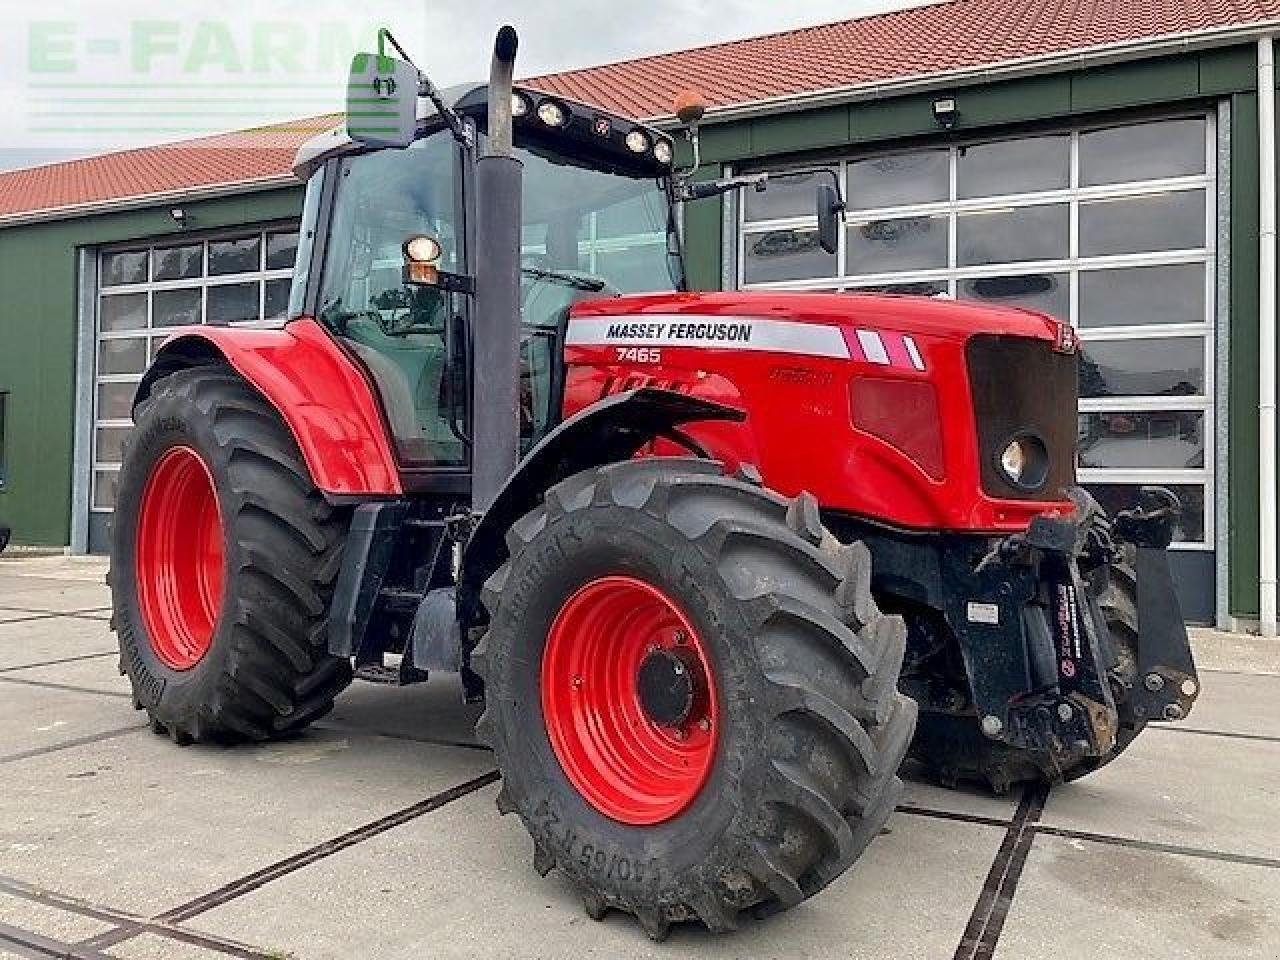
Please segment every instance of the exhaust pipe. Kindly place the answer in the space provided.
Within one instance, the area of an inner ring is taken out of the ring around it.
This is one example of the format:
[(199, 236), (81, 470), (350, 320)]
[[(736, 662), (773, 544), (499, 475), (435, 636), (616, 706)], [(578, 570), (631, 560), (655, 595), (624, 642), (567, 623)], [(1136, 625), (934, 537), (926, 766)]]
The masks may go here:
[(472, 510), (487, 512), (517, 465), (519, 440), (520, 245), (522, 163), (513, 156), (513, 122), (511, 110), (514, 66), (519, 37), (510, 25), (501, 27), (495, 41), (488, 91), (487, 153), (476, 162), (476, 244), (474, 273), (476, 280), (473, 367)]

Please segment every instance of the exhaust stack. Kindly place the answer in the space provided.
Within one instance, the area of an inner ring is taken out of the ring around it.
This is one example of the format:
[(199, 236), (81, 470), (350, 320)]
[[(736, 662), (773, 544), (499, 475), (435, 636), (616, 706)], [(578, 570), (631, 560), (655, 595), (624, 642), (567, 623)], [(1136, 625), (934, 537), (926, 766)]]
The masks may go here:
[(473, 476), (472, 507), (476, 512), (486, 512), (515, 468), (518, 459), (519, 425), (520, 249), (522, 165), (513, 155), (512, 87), (518, 36), (510, 25), (501, 27), (495, 41), (488, 91), (487, 151), (476, 163), (476, 226), (474, 359), (473, 394), (483, 390), (484, 403), (473, 403)]

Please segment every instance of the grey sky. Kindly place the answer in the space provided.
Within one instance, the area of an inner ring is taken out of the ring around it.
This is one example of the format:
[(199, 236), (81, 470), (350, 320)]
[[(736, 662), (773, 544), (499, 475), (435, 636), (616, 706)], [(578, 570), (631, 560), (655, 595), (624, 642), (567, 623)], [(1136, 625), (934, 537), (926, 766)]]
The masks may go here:
[(203, 0), (120, 0), (109, 5), (87, 0), (61, 0), (54, 12), (24, 0), (0, 0), (0, 121), (11, 133), (0, 146), (0, 170), (340, 110), (344, 64), (353, 47), (372, 48), (374, 26), (389, 25), (414, 59), (441, 85), (484, 76), (494, 29), (502, 23), (513, 22), (521, 34), (519, 73), (529, 75), (597, 64), (916, 5), (922, 0), (807, 0), (801, 3), (755, 0), (438, 0), (426, 4), (395, 0), (227, 0), (212, 6)]

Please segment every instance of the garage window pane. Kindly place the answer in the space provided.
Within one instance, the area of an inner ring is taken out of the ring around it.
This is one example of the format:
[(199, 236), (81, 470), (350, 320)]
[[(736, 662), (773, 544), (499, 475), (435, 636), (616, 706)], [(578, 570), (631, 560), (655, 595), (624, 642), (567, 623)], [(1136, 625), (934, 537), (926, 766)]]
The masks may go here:
[(761, 282), (831, 277), (835, 275), (837, 267), (837, 256), (824, 252), (819, 245), (816, 229), (794, 229), (747, 235), (744, 239), (744, 269), (746, 282)]
[(147, 364), (147, 341), (145, 337), (105, 340), (99, 341), (97, 373), (101, 375), (143, 373)]
[(848, 196), (851, 209), (861, 210), (944, 201), (949, 198), (949, 150), (928, 150), (918, 152), (871, 158), (852, 162), (848, 166)]
[(1194, 190), (1081, 202), (1079, 213), (1080, 256), (1092, 256), (1203, 248), (1205, 244), (1205, 192)]
[(94, 489), (93, 504), (94, 508), (111, 509), (115, 507), (119, 475), (118, 471), (95, 471), (94, 478)]
[(1203, 337), (1184, 337), (1180, 338), (1083, 342), (1080, 363), (1080, 396), (1085, 397), (1142, 396), (1187, 396), (1203, 394), (1205, 378), (1205, 346)]
[(1204, 413), (1198, 411), (1108, 412), (1083, 413), (1079, 417), (1078, 453), (1080, 468), (1144, 469), (1148, 468), (1197, 469), (1204, 467)]
[(258, 321), (259, 317), (259, 282), (228, 284), (207, 287), (207, 296), (208, 324), (213, 325), (225, 325), (235, 323)]
[(124, 383), (102, 383), (97, 386), (97, 408), (96, 417), (100, 420), (131, 420), (133, 399), (138, 385), (135, 381)]
[(1065, 135), (1024, 138), (959, 148), (957, 161), (958, 197), (964, 199), (1068, 188), (1070, 177), (1070, 137)]
[(1065, 203), (1009, 209), (999, 209), (959, 215), (957, 225), (958, 263), (963, 266), (970, 266), (1028, 261), (1064, 259), (1069, 253), (1069, 207)]
[(1197, 117), (1185, 119), (1138, 124), (1084, 132), (1080, 138), (1080, 185), (1089, 186), (1205, 173), (1206, 141), (1205, 118)]
[(948, 262), (949, 218), (944, 215), (873, 221), (853, 225), (847, 233), (847, 268), (850, 275), (862, 275), (924, 269), (946, 268)]
[[(1175, 531), (1175, 540), (1182, 542), (1204, 542), (1204, 487), (1198, 484), (1174, 484), (1160, 483), (1178, 497), (1182, 504), (1182, 513)], [(1119, 511), (1133, 509), (1136, 505), (1140, 484), (1119, 484), (1089, 483), (1085, 486), (1110, 516), (1114, 517)]]
[(267, 281), (265, 288), (265, 295), (264, 318), (273, 321), (283, 321), (287, 318), (291, 281), (286, 279)]
[(153, 274), (156, 281), (198, 278), (202, 275), (203, 263), (203, 244), (195, 244), (165, 248), (158, 248), (153, 253)]
[(767, 220), (801, 216), (814, 216), (816, 212), (816, 194), (819, 183), (832, 183), (832, 177), (813, 173), (791, 176), (784, 171), (771, 173), (766, 190), (760, 192), (749, 189), (743, 192), (745, 218), (749, 221)]
[(1025, 308), (1043, 312), (1069, 323), (1070, 311), (1070, 285), (1066, 274), (1029, 274), (1025, 275), (975, 278), (961, 280), (958, 285), (958, 298), (968, 300), (979, 300), (1002, 306)]
[(183, 325), (199, 325), (202, 320), (202, 290), (198, 288), (157, 291), (153, 294), (153, 327), (165, 327)]
[(298, 233), (290, 232), (267, 234), (266, 263), (266, 269), (289, 269), (293, 267), (295, 261), (298, 245)]
[(261, 268), (261, 241), (259, 235), (248, 238), (209, 242), (209, 275), (214, 276), (248, 272), (258, 272)]
[(95, 462), (104, 463), (120, 463), (123, 458), (123, 446), (131, 432), (131, 428), (125, 427), (101, 427), (96, 430)]
[(1172, 265), (1082, 272), (1079, 278), (1079, 325), (1085, 328), (1137, 325), (1141, 326), (1176, 323), (1204, 323), (1206, 318), (1205, 266), (1201, 264)]
[(142, 250), (103, 254), (101, 258), (100, 286), (105, 287), (148, 282), (148, 251)]
[(102, 297), (100, 301), (99, 319), (101, 331), (106, 332), (146, 328), (147, 323), (147, 295), (143, 293)]

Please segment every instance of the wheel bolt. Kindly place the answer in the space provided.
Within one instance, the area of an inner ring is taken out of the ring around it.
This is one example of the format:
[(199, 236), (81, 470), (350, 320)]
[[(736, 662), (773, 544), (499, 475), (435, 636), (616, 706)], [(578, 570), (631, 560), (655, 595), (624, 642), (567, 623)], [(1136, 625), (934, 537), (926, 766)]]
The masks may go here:
[(1196, 695), (1198, 690), (1198, 686), (1195, 679), (1187, 678), (1182, 681), (1181, 690), (1184, 696), (1188, 697), (1192, 697)]
[(1064, 702), (1059, 704), (1057, 710), (1060, 720), (1065, 723), (1072, 721), (1074, 713), (1073, 709), (1069, 703)]
[(676, 630), (673, 636), (673, 639), (676, 644), (684, 644), (687, 639), (686, 634), (681, 630)]
[(1144, 679), (1144, 685), (1149, 692), (1157, 692), (1163, 689), (1165, 682), (1163, 677), (1156, 673), (1150, 673)]
[(986, 715), (981, 722), (981, 729), (983, 734), (990, 738), (994, 738), (999, 736), (1003, 729), (1003, 723), (1000, 718), (994, 715)]
[(582, 688), (583, 681), (581, 676), (574, 676), (571, 682), (574, 689)]
[(709, 731), (711, 726), (709, 718), (703, 717), (699, 722), (699, 728), (703, 731)]
[(1177, 704), (1169, 704), (1165, 706), (1163, 713), (1164, 718), (1169, 721), (1176, 721), (1182, 719), (1184, 713), (1181, 707)]

